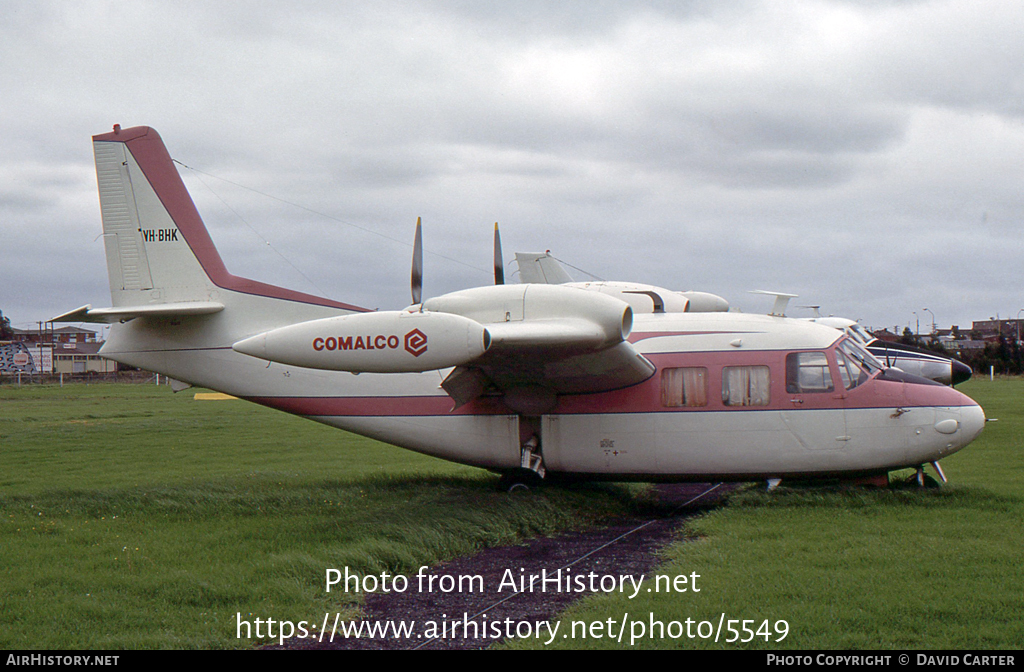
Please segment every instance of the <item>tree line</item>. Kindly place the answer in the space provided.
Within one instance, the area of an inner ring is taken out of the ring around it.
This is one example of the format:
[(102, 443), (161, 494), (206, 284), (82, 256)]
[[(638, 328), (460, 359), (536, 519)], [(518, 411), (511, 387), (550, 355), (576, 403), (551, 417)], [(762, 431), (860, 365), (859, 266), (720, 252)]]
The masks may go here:
[(1016, 338), (1000, 333), (997, 341), (986, 343), (983, 349), (964, 350), (960, 351), (948, 350), (938, 340), (917, 336), (906, 327), (901, 338), (902, 343), (935, 351), (939, 353), (954, 357), (971, 367), (977, 373), (987, 373), (993, 366), (996, 373), (1018, 375), (1024, 373), (1024, 349)]

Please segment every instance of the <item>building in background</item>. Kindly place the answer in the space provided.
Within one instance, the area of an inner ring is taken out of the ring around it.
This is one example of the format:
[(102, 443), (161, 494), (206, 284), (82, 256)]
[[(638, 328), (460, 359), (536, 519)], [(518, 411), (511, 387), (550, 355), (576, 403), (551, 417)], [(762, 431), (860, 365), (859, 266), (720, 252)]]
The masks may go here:
[(71, 326), (56, 328), (52, 328), (52, 323), (43, 323), (40, 329), (12, 329), (13, 334), (11, 341), (29, 344), (42, 344), (51, 343), (55, 344), (96, 343), (97, 331)]
[(1013, 319), (994, 319), (990, 318), (989, 320), (977, 321), (973, 322), (971, 331), (977, 340), (988, 342), (999, 342), (1000, 335), (1007, 340), (1018, 342), (1021, 340), (1022, 329), (1021, 320)]
[(8, 329), (6, 336), (0, 343), (0, 373), (52, 374), (65, 374), (112, 373), (119, 370), (115, 362), (100, 357), (97, 353), (104, 342), (97, 340), (97, 331), (73, 326), (68, 326), (55, 329), (51, 323), (41, 323), (38, 329)]
[(53, 373), (62, 374), (105, 373), (113, 373), (119, 369), (116, 362), (104, 358), (96, 354), (102, 345), (102, 342), (84, 342), (82, 343), (67, 343), (55, 344), (53, 350)]

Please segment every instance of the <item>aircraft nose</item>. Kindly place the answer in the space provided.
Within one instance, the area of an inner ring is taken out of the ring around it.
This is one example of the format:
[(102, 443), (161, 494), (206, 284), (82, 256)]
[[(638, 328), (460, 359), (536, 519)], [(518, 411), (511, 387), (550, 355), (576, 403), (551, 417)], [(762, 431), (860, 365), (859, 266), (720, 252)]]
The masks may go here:
[(962, 407), (960, 420), (962, 436), (962, 443), (960, 447), (964, 447), (978, 437), (985, 425), (986, 419), (984, 411), (980, 405), (975, 404), (971, 406)]
[(973, 371), (969, 366), (958, 360), (954, 359), (952, 361), (952, 384), (953, 386), (966, 381), (971, 378)]

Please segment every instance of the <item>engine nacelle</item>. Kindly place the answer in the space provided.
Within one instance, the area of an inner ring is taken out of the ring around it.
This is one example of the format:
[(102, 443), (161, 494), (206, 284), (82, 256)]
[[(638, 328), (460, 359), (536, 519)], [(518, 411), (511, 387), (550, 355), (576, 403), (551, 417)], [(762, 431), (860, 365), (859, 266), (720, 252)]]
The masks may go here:
[(614, 297), (629, 304), (635, 313), (676, 313), (689, 312), (688, 299), (677, 292), (660, 287), (641, 283), (614, 281), (595, 281), (589, 282), (570, 283), (566, 285)]
[(490, 344), (490, 336), (479, 322), (457, 315), (441, 313), (402, 311), (381, 311), (313, 320), (271, 330), (232, 344), (234, 351), (274, 362), (308, 368), (354, 372), (398, 373), (427, 371), (457, 366), (470, 362), (486, 352)]
[(494, 350), (510, 347), (594, 352), (616, 345), (627, 338), (632, 328), (633, 312), (628, 303), (601, 293), (563, 285), (522, 284), (479, 287), (450, 293), (424, 301), (423, 308), (427, 311), (465, 316), (481, 323), (491, 333)]
[(728, 301), (720, 296), (705, 292), (693, 291), (682, 291), (677, 293), (684, 297), (688, 302), (687, 312), (728, 312), (730, 307)]

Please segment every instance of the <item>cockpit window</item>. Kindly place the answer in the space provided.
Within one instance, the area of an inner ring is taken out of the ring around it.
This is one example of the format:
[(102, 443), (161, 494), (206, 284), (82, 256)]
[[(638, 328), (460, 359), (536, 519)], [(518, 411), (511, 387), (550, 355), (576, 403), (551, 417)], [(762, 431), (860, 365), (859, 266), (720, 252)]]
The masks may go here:
[(844, 355), (842, 351), (837, 349), (836, 356), (843, 387), (848, 390), (867, 380), (867, 376), (865, 372), (857, 366), (854, 362), (847, 359)]
[(844, 387), (849, 390), (865, 382), (875, 373), (882, 370), (880, 363), (862, 346), (851, 338), (841, 342), (836, 351), (837, 362)]
[(861, 344), (853, 340), (847, 340), (839, 345), (846, 353), (854, 359), (866, 370), (869, 376), (886, 368)]
[(860, 324), (852, 324), (848, 329), (847, 333), (856, 340), (865, 345), (869, 344), (871, 341), (876, 340), (875, 337), (868, 332)]
[(788, 354), (786, 359), (787, 393), (801, 393), (832, 392), (834, 387), (827, 358), (824, 352), (798, 352)]

